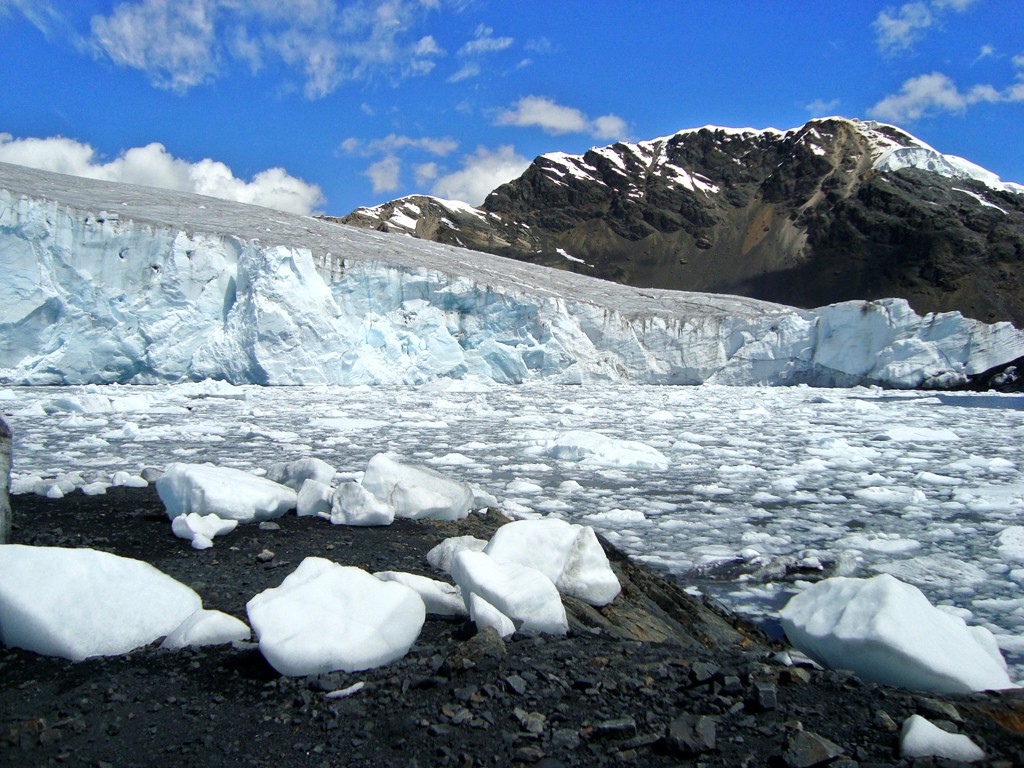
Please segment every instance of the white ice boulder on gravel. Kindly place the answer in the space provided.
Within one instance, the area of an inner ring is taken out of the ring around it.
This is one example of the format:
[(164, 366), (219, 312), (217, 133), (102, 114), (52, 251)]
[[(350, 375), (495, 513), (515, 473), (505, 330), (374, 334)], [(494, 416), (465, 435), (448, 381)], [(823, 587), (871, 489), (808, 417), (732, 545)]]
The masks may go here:
[(343, 483), (334, 491), (329, 519), (332, 523), (356, 526), (386, 526), (394, 522), (395, 510), (388, 504), (382, 501), (359, 483), (349, 481)]
[(468, 606), (473, 594), (481, 596), (496, 609), (513, 621), (517, 630), (526, 634), (540, 634), (566, 635), (568, 628), (567, 618), (557, 589), (552, 581), (539, 570), (514, 563), (501, 562), (482, 552), (464, 550), (457, 553), (453, 559), (451, 572), (453, 579), (461, 589)]
[(384, 571), (374, 573), (375, 577), (383, 581), (391, 581), (403, 584), (411, 588), (418, 593), (423, 601), (428, 614), (447, 616), (467, 616), (467, 609), (461, 591), (457, 586), (415, 574), (397, 571)]
[(426, 553), (426, 560), (432, 567), (445, 572), (450, 572), (453, 558), (460, 551), (466, 550), (473, 551), (483, 551), (489, 542), (469, 535), (446, 538)]
[(597, 607), (611, 603), (621, 590), (621, 586), (593, 529), (554, 518), (522, 520), (508, 523), (497, 529), (483, 551), (498, 561), (515, 563), (537, 569), (546, 575), (562, 594), (575, 597)]
[(195, 647), (224, 644), (239, 641), (249, 640), (251, 633), (249, 627), (242, 621), (221, 611), (202, 609), (195, 612), (165, 638), (161, 644), (161, 648), (175, 650), (187, 647)]
[(335, 468), (323, 460), (315, 458), (305, 458), (287, 462), (278, 462), (270, 465), (267, 469), (266, 478), (299, 491), (306, 480), (311, 479), (328, 486), (332, 484), (336, 472)]
[(792, 598), (780, 613), (781, 623), (791, 644), (827, 667), (850, 670), (866, 681), (940, 693), (958, 693), (1014, 687), (1007, 674), (1007, 666), (990, 631), (978, 626), (969, 627), (962, 619), (933, 607), (919, 589), (886, 573), (867, 579), (833, 577), (814, 584)]
[(297, 516), (329, 516), (331, 509), (334, 490), (331, 486), (310, 477), (303, 482), (297, 494)]
[(229, 533), (237, 527), (239, 521), (235, 520), (224, 519), (214, 514), (202, 515), (194, 512), (180, 515), (171, 520), (172, 531), (177, 537), (190, 540), (193, 548), (200, 550), (207, 549), (213, 546), (213, 539), (217, 536)]
[(423, 519), (459, 520), (467, 516), (474, 501), (473, 489), (467, 484), (448, 477), (430, 468), (401, 462), (391, 455), (380, 453), (370, 459), (361, 482), (363, 486), (381, 501), (394, 508), (396, 517)]
[(77, 661), (94, 656), (118, 655), (153, 642), (171, 633), (202, 607), (201, 599), (193, 590), (144, 562), (90, 549), (71, 549), (14, 545), (0, 546), (0, 640), (5, 645)]
[(382, 666), (403, 657), (418, 637), (425, 618), (424, 602), (415, 591), (401, 583), (381, 581), (360, 568), (340, 565), (323, 558), (307, 557), (278, 587), (265, 590), (247, 602), (247, 613), (263, 655), (276, 670), (286, 676), (314, 675), (338, 670), (350, 672)]
[(966, 763), (973, 763), (987, 758), (985, 752), (966, 735), (950, 733), (941, 729), (921, 715), (913, 715), (905, 721), (901, 730), (900, 749), (900, 756), (905, 759), (912, 759), (930, 757), (939, 757)]
[(503, 639), (515, 633), (515, 625), (511, 620), (478, 594), (471, 594), (468, 601), (469, 616), (475, 624), (478, 631), (482, 631), (488, 627), (493, 628)]
[(156, 483), (158, 493), (171, 520), (182, 514), (197, 513), (201, 515), (215, 514), (220, 518), (236, 520), (243, 523), (264, 521), (282, 516), (297, 505), (297, 495), (295, 491), (283, 485), (238, 469), (201, 464), (172, 463)]

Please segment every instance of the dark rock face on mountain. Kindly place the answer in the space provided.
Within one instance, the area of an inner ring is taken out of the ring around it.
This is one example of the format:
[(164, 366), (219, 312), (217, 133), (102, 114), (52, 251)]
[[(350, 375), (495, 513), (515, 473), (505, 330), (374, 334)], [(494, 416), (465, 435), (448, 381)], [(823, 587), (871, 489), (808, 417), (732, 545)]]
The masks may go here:
[(472, 248), (638, 286), (737, 294), (808, 308), (851, 299), (906, 298), (919, 313), (956, 310), (975, 319), (1024, 324), (1024, 186), (1003, 183), (990, 173), (962, 159), (943, 155), (893, 126), (829, 117), (786, 132), (706, 127), (636, 144), (621, 142), (576, 156), (555, 153), (539, 156), (521, 177), (494, 190), (479, 209), (419, 195), (356, 211), (337, 221)]

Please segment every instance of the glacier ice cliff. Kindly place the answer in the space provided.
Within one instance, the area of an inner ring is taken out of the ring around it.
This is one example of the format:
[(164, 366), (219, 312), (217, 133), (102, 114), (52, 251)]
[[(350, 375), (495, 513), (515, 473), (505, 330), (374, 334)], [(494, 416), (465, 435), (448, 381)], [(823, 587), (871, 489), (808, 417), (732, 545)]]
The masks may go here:
[(808, 384), (826, 386), (873, 384), (896, 387), (946, 386), (1024, 355), (1024, 335), (1007, 323), (985, 324), (951, 313), (918, 316), (902, 299), (847, 302), (809, 311), (737, 297), (635, 288), (424, 241), (354, 229), (310, 218), (188, 194), (74, 178), (0, 163), (0, 379), (13, 384), (154, 383), (212, 378), (271, 385), (346, 384), (417, 384), (444, 376), (507, 383), (545, 379), (561, 383), (627, 380), (655, 384)]

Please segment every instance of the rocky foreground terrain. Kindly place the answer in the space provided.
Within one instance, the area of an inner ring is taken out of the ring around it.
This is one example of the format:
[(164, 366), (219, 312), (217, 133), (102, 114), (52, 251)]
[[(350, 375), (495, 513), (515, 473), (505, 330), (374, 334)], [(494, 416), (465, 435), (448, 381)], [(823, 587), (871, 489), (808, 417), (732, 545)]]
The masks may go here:
[(423, 196), (413, 196), (354, 211), (337, 222), (404, 234), (578, 272), (635, 286), (734, 294), (808, 308), (854, 299), (906, 298), (918, 313), (955, 310), (984, 322), (1007, 321), (1024, 327), (1024, 186), (1004, 184), (983, 169), (939, 153), (898, 128), (872, 122), (825, 117), (788, 131), (707, 127), (638, 143), (620, 142), (579, 155), (543, 154), (518, 178), (493, 190), (479, 208)]
[[(569, 600), (570, 636), (501, 639), (457, 620), (429, 617), (419, 640), (405, 659), (380, 669), (307, 678), (281, 678), (252, 645), (169, 651), (150, 646), (123, 656), (75, 663), (12, 649), (0, 649), (0, 766), (53, 765), (126, 766), (588, 766), (614, 765), (803, 766), (952, 765), (944, 760), (899, 758), (899, 731), (904, 719), (918, 712), (946, 729), (968, 734), (989, 755), (986, 766), (1024, 765), (1024, 693), (1014, 692), (939, 697), (864, 683), (847, 673), (781, 664), (778, 644), (707, 602), (689, 596), (675, 583), (609, 551), (625, 591), (612, 605), (599, 611)], [(399, 521), (387, 528), (349, 528), (291, 514), (270, 525), (241, 527), (203, 552), (174, 537), (155, 491), (114, 489), (105, 496), (74, 494), (58, 501), (26, 495), (13, 497), (13, 543), (96, 548), (147, 561), (197, 590), (207, 606), (245, 618), (245, 602), (259, 591), (278, 584), (305, 556), (316, 555), (372, 570), (397, 569), (434, 576), (423, 557), (431, 547), (450, 535), (488, 536), (501, 521), (494, 512), (458, 523)]]

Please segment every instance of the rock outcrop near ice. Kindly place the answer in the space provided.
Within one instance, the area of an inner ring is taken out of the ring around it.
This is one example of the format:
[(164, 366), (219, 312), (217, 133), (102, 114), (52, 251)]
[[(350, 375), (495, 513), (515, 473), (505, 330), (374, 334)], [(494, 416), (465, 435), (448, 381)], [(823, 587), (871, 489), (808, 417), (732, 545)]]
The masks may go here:
[(543, 379), (563, 383), (630, 381), (657, 384), (771, 384), (946, 386), (1024, 355), (1024, 335), (1005, 322), (988, 326), (953, 313), (917, 316), (903, 300), (855, 301), (808, 311), (736, 297), (635, 288), (442, 245), (339, 226), (308, 218), (193, 195), (80, 179), (0, 163), (0, 260), (6, 267), (0, 295), (0, 381), (39, 384), (106, 382), (157, 383), (211, 378), (257, 384), (416, 384), (443, 377), (514, 383)]
[(814, 307), (851, 299), (904, 298), (919, 312), (958, 311), (969, 317), (1024, 325), (1024, 290), (1018, 276), (1024, 249), (1024, 186), (1003, 182), (994, 174), (963, 159), (945, 155), (896, 127), (832, 116), (787, 131), (703, 127), (652, 140), (593, 148), (581, 156), (553, 152), (538, 157), (522, 176), (494, 190), (479, 209), (427, 196), (412, 196), (350, 213), (341, 222), (480, 250), (634, 285), (737, 294), (804, 307)]

